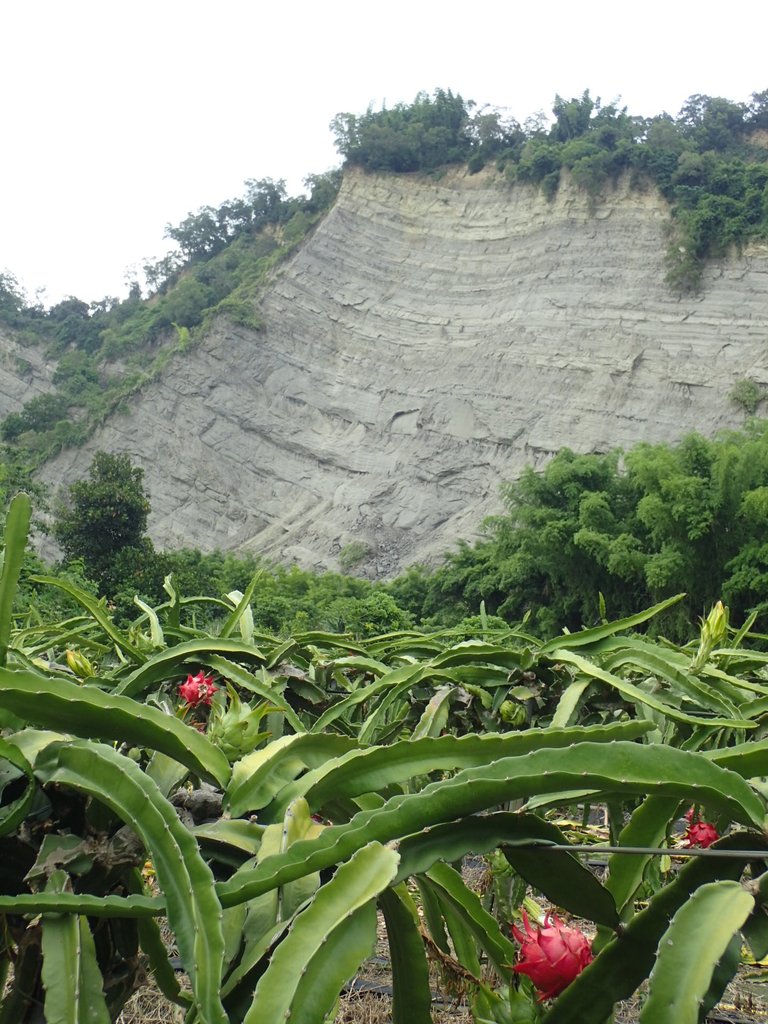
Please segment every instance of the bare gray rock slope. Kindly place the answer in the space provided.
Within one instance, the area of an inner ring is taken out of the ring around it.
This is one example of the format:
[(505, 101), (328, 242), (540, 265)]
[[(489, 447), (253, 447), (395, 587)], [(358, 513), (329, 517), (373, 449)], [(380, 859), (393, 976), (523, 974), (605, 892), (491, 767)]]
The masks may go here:
[(55, 484), (84, 474), (95, 449), (126, 452), (144, 469), (152, 504), (151, 533), (158, 545), (248, 550), (311, 567), (335, 567), (343, 547), (358, 540), (371, 550), (365, 569), (385, 576), (416, 560), (433, 558), (460, 537), (471, 538), (483, 516), (499, 509), (498, 483), (516, 476), (527, 462), (539, 467), (561, 446), (593, 452), (740, 426), (745, 415), (727, 396), (740, 377), (768, 382), (768, 248), (756, 248), (708, 269), (702, 295), (678, 300), (663, 283), (663, 265), (668, 209), (658, 194), (619, 187), (590, 211), (586, 196), (565, 184), (552, 203), (529, 187), (510, 187), (495, 175), (452, 173), (438, 181), (348, 173), (336, 206), (272, 283), (260, 306), (266, 328), (257, 334), (222, 322), (193, 351), (141, 394), (129, 414), (112, 418), (83, 450), (64, 452), (44, 469), (44, 478)]
[(10, 333), (0, 328), (0, 419), (5, 418), (8, 414), (19, 411), (25, 403), (34, 398), (53, 390), (52, 376), (53, 369), (41, 348), (33, 345), (24, 345)]

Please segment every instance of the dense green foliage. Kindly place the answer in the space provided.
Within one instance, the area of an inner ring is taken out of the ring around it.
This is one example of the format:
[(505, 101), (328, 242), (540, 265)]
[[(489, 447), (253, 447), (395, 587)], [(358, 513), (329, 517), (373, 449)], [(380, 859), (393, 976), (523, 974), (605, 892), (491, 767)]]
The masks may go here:
[(750, 104), (700, 95), (692, 95), (675, 118), (665, 113), (652, 117), (629, 116), (625, 107), (603, 106), (586, 91), (580, 98), (554, 100), (551, 124), (539, 116), (522, 125), (495, 109), (483, 108), (476, 113), (474, 104), (441, 89), (431, 97), (421, 92), (413, 102), (363, 114), (338, 114), (332, 124), (338, 150), (349, 163), (370, 170), (433, 172), (445, 164), (465, 163), (475, 173), (492, 159), (509, 180), (538, 184), (550, 198), (557, 192), (563, 170), (594, 199), (621, 174), (630, 172), (637, 187), (651, 180), (672, 205), (674, 229), (667, 255), (669, 283), (679, 291), (698, 288), (704, 261), (752, 238), (768, 238), (768, 163), (764, 131), (768, 126), (768, 91), (753, 94)]
[(476, 157), (482, 159), (522, 144), (525, 137), (517, 122), (504, 120), (497, 112), (484, 109), (473, 116), (474, 103), (468, 103), (450, 91), (437, 90), (433, 97), (421, 92), (411, 104), (400, 104), (377, 112), (371, 108), (363, 115), (339, 113), (331, 124), (338, 150), (349, 163), (371, 170), (382, 170), (395, 172), (432, 171), (446, 164), (463, 162)]
[[(258, 590), (253, 599), (254, 621), (259, 629), (282, 634), (312, 629), (348, 632), (360, 637), (406, 628), (412, 624), (412, 616), (397, 604), (384, 587), (350, 575), (329, 572), (318, 574), (294, 566), (286, 567), (262, 562), (258, 559), (217, 552), (202, 554), (194, 549), (159, 554), (156, 561), (165, 573), (172, 573), (174, 581), (185, 594), (227, 593), (233, 590), (243, 591), (253, 574), (260, 573)], [(162, 594), (148, 593), (148, 600), (161, 600)], [(129, 580), (120, 588), (127, 598)]]
[[(110, 1024), (149, 971), (165, 997), (183, 1009), (188, 1024), (247, 1024), (284, 1019), (327, 1024), (336, 1018), (338, 992), (372, 950), (382, 915), (393, 977), (392, 1024), (430, 1024), (432, 998), (429, 959), (437, 960), (444, 989), (463, 992), (475, 1024), (607, 1024), (614, 1006), (648, 980), (648, 1002), (641, 1019), (663, 1024), (702, 1020), (738, 967), (743, 939), (758, 959), (767, 953), (766, 797), (759, 777), (767, 775), (765, 656), (750, 650), (748, 629), (733, 630), (721, 605), (711, 609), (697, 640), (683, 647), (654, 643), (633, 633), (665, 606), (542, 643), (521, 630), (482, 624), (483, 640), (405, 631), (357, 642), (352, 636), (300, 631), (286, 640), (254, 629), (253, 606), (259, 575), (239, 594), (207, 599), (221, 611), (214, 631), (199, 628), (193, 604), (169, 583), (167, 599), (122, 630), (104, 605), (70, 582), (44, 578), (37, 583), (65, 590), (81, 606), (78, 616), (14, 628), (12, 611), (31, 508), (23, 493), (8, 508), (0, 582), (0, 910), (2, 924), (0, 1022), (18, 1024), (63, 1021)], [(508, 928), (524, 911), (540, 920), (542, 899), (598, 926), (589, 966), (541, 981), (518, 974), (525, 942)], [(469, 854), (488, 857), (495, 881), (485, 894), (473, 891), (453, 866)], [(680, 816), (698, 806), (716, 857), (701, 856), (681, 834)], [(580, 859), (584, 841), (607, 858), (608, 874), (599, 880)], [(609, 831), (587, 826), (593, 804), (608, 815)], [(693, 860), (672, 871), (669, 857), (681, 844)]]
[(415, 567), (390, 585), (390, 593), (420, 621), (453, 622), (475, 612), (483, 600), (488, 609), (511, 622), (530, 611), (530, 626), (548, 633), (559, 623), (574, 629), (601, 619), (601, 595), (610, 616), (622, 616), (637, 607), (685, 590), (687, 599), (659, 622), (674, 635), (685, 635), (691, 622), (721, 596), (739, 617), (754, 609), (762, 616), (768, 611), (768, 549), (765, 542), (768, 511), (768, 423), (759, 421), (710, 441), (693, 434), (677, 446), (641, 444), (626, 453), (577, 455), (565, 449), (539, 474), (528, 468), (517, 481), (502, 488), (508, 513), (486, 522), (484, 538), (472, 546), (464, 544), (433, 574)]
[(150, 506), (143, 487), (143, 470), (133, 467), (128, 456), (98, 452), (91, 465), (88, 480), (77, 481), (70, 485), (66, 503), (58, 511), (53, 533), (68, 560), (81, 559), (87, 573), (101, 585), (111, 580), (116, 561), (127, 552), (129, 560), (144, 539)]

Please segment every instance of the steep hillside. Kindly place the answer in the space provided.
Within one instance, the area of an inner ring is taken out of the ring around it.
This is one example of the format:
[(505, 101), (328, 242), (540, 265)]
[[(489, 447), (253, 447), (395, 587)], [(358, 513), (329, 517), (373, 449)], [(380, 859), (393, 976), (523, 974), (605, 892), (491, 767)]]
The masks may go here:
[(354, 541), (366, 545), (371, 555), (359, 567), (379, 576), (443, 551), (458, 536), (470, 537), (483, 516), (498, 509), (497, 485), (565, 445), (588, 451), (677, 438), (694, 429), (707, 433), (742, 424), (745, 414), (727, 395), (742, 377), (768, 384), (768, 247), (754, 247), (706, 270), (702, 294), (680, 299), (665, 286), (663, 265), (668, 209), (659, 194), (621, 186), (591, 207), (586, 194), (564, 183), (551, 203), (535, 187), (507, 184), (496, 174), (452, 171), (438, 181), (415, 176), (379, 176), (349, 171), (336, 205), (274, 281), (259, 305), (265, 328), (257, 333), (220, 320), (197, 348), (169, 365), (163, 378), (147, 386), (126, 414), (114, 417), (81, 449), (65, 451), (44, 467), (41, 476), (55, 486), (84, 474), (95, 450), (123, 451), (144, 468), (153, 510), (149, 530), (158, 545), (252, 550), (313, 567), (336, 567), (339, 552)]
[(12, 412), (18, 412), (27, 401), (51, 391), (54, 366), (47, 361), (41, 347), (34, 345), (22, 345), (12, 332), (0, 326), (0, 420)]

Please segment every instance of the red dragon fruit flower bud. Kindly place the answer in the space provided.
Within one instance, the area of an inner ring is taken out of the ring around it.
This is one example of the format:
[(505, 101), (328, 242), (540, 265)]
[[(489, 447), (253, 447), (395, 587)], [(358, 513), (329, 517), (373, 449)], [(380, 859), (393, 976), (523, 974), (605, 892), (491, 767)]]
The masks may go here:
[(554, 915), (546, 915), (543, 926), (539, 925), (533, 931), (525, 909), (523, 911), (524, 932), (513, 925), (513, 935), (521, 945), (519, 960), (512, 970), (528, 976), (539, 992), (539, 1001), (552, 999), (561, 993), (593, 959), (590, 942), (580, 930), (566, 926)]
[(213, 677), (206, 677), (202, 670), (196, 675), (188, 675), (186, 682), (178, 687), (179, 696), (191, 707), (196, 707), (201, 704), (210, 707), (213, 694), (219, 689), (213, 683)]
[(719, 834), (713, 824), (702, 821), (690, 823), (684, 836), (684, 845), (689, 848), (697, 847), (700, 848), (707, 848), (720, 838)]

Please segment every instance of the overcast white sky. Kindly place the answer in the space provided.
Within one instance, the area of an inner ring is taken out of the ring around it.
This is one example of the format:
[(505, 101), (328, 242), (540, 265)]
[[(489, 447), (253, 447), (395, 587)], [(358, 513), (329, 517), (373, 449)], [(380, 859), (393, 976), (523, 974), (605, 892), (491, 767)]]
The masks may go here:
[(338, 111), (363, 112), (370, 103), (410, 101), (420, 89), (448, 88), (478, 102), (506, 107), (519, 120), (549, 107), (556, 93), (569, 98), (588, 89), (605, 102), (620, 98), (633, 114), (677, 113), (687, 96), (699, 92), (740, 101), (768, 87), (768, 4), (759, 0), (733, 0), (728, 5), (652, 0), (642, 3), (548, 1), (538, 5), (510, 0), (455, 4), (447, 0), (346, 0), (265, 2), (252, 0), (5, 0), (0, 21), (0, 77), (3, 151), (0, 157), (0, 269), (14, 272), (30, 293), (44, 287), (46, 303), (72, 293), (87, 300), (125, 293), (126, 269), (165, 252), (164, 227), (200, 207), (242, 194), (245, 178), (286, 178), (291, 193), (300, 192), (302, 178), (338, 164), (328, 124)]

